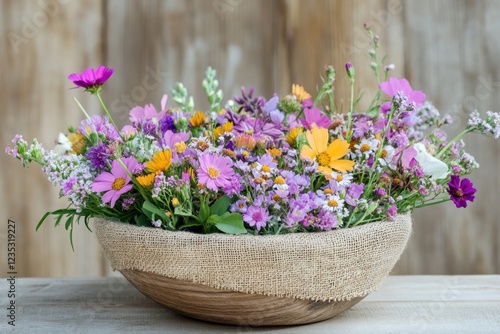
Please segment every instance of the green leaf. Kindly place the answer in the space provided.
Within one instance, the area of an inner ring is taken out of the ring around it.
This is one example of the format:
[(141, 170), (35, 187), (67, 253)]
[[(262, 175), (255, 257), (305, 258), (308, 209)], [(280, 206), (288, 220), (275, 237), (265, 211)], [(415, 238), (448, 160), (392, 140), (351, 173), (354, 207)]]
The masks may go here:
[(165, 222), (169, 222), (170, 220), (163, 211), (159, 209), (152, 203), (146, 200), (143, 204), (142, 209), (143, 212), (151, 219), (153, 218), (151, 214), (154, 214), (158, 216)]
[(203, 199), (200, 205), (199, 218), (198, 218), (202, 223), (207, 222), (208, 219), (210, 215), (210, 209), (208, 206), (207, 202), (204, 200)]
[(151, 218), (147, 218), (149, 217), (143, 214), (135, 217), (135, 221), (137, 226), (151, 226)]
[(191, 212), (189, 212), (183, 208), (179, 206), (174, 209), (174, 214), (176, 215), (190, 217), (192, 216)]
[(65, 229), (68, 230), (68, 229), (71, 225), (72, 228), (74, 216), (72, 214), (66, 221), (65, 225)]
[(228, 211), (230, 204), (230, 199), (227, 195), (223, 195), (210, 206), (210, 215), (217, 215), (221, 216)]
[(73, 227), (71, 227), (70, 232), (70, 243), (73, 251), (74, 253), (74, 247), (72, 235), (73, 235)]
[(186, 228), (196, 226), (200, 226), (204, 224), (199, 221), (194, 219), (190, 219), (188, 222), (180, 226), (180, 228)]
[(38, 231), (38, 230), (43, 223), (46, 219), (51, 213), (52, 212), (46, 212), (39, 222), (36, 227), (36, 231)]
[(216, 215), (212, 215), (208, 218), (207, 222), (214, 224), (216, 228), (225, 233), (230, 234), (243, 234), (248, 233), (244, 226), (243, 221), (241, 214), (237, 213), (227, 213), (227, 211), (224, 215), (220, 216)]

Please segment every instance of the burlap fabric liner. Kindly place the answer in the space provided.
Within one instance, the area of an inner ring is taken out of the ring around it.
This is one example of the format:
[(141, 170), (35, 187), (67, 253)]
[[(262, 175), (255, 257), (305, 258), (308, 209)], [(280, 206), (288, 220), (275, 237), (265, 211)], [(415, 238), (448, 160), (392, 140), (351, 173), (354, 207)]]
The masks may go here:
[(103, 220), (95, 221), (95, 234), (114, 270), (132, 269), (153, 273), (172, 278), (204, 284), (214, 288), (272, 296), (324, 301), (339, 301), (364, 296), (376, 289), (395, 264), (403, 251), (411, 233), (411, 215), (397, 215), (394, 222), (376, 222), (352, 228), (314, 233), (300, 233), (267, 236), (212, 234), (205, 235), (186, 232), (173, 232)]

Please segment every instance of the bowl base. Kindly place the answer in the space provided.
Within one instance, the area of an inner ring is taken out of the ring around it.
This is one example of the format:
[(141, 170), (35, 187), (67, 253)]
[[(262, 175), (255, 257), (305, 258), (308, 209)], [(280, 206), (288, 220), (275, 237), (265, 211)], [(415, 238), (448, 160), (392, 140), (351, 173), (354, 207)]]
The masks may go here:
[(359, 297), (344, 301), (320, 302), (290, 298), (286, 298), (244, 293), (214, 288), (201, 284), (166, 277), (137, 270), (121, 270), (122, 275), (143, 294), (153, 300), (185, 316), (216, 323), (236, 325), (257, 326), (272, 326), (305, 324), (317, 322), (331, 318), (350, 308), (365, 297)]

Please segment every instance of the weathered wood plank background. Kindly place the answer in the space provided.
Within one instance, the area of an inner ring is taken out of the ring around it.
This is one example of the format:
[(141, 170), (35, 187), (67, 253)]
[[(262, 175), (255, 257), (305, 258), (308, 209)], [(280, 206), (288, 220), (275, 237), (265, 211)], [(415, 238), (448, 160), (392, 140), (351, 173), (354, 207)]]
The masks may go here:
[[(103, 64), (115, 68), (116, 74), (105, 88), (105, 99), (119, 123), (125, 121), (131, 107), (151, 102), (158, 105), (161, 97), (178, 81), (184, 82), (201, 107), (206, 107), (200, 83), (207, 65), (218, 69), (218, 77), (227, 98), (237, 94), (240, 86), (255, 85), (257, 93), (269, 97), (274, 92), (281, 94), (289, 92), (291, 83), (301, 83), (311, 92), (315, 91), (324, 66), (331, 64), (338, 70), (337, 103), (348, 102), (343, 64), (350, 60), (356, 68), (358, 87), (363, 87), (367, 97), (377, 88), (368, 65), (368, 44), (361, 25), (367, 21), (380, 35), (382, 49), (397, 66), (394, 75), (407, 77), (415, 88), (422, 89), (443, 113), (450, 113), (458, 120), (451, 130), (456, 134), (466, 121), (468, 113), (476, 108), (481, 111), (500, 109), (500, 1), (433, 0), (308, 0), (253, 0), (129, 1), (115, 0), (50, 0), (40, 1), (2, 0), (0, 10), (0, 84), (1, 146), (5, 147), (16, 133), (22, 133), (30, 141), (34, 135), (47, 147), (51, 147), (59, 132), (83, 118), (71, 97), (76, 96), (94, 112), (98, 112), (97, 103), (80, 90), (68, 91), (71, 85), (66, 79), (68, 73)], [(481, 170), (471, 177), (479, 191), (475, 201), (467, 209), (457, 210), (451, 203), (414, 212), (415, 228), (408, 248), (395, 269), (395, 274), (485, 274), (500, 273), (499, 191), (500, 187), (500, 144), (483, 137), (469, 137), (469, 148), (481, 165)], [(0, 183), (1, 255), (6, 253), (7, 218), (16, 221), (17, 267), (19, 276), (96, 276), (109, 274), (109, 269), (92, 235), (81, 225), (75, 231), (75, 254), (71, 250), (66, 231), (61, 227), (54, 229), (48, 224), (35, 233), (35, 226), (46, 210), (53, 210), (65, 205), (40, 171), (35, 166), (24, 171), (17, 162), (2, 154)], [(0, 257), (0, 273), (7, 272), (6, 255)]]

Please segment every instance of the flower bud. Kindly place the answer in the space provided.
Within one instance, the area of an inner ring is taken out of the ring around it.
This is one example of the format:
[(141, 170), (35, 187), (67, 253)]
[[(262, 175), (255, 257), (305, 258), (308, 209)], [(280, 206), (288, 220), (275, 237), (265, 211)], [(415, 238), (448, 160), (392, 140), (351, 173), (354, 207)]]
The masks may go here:
[(355, 73), (354, 67), (353, 67), (352, 63), (348, 62), (345, 65), (345, 67), (347, 74), (350, 79), (354, 79)]

